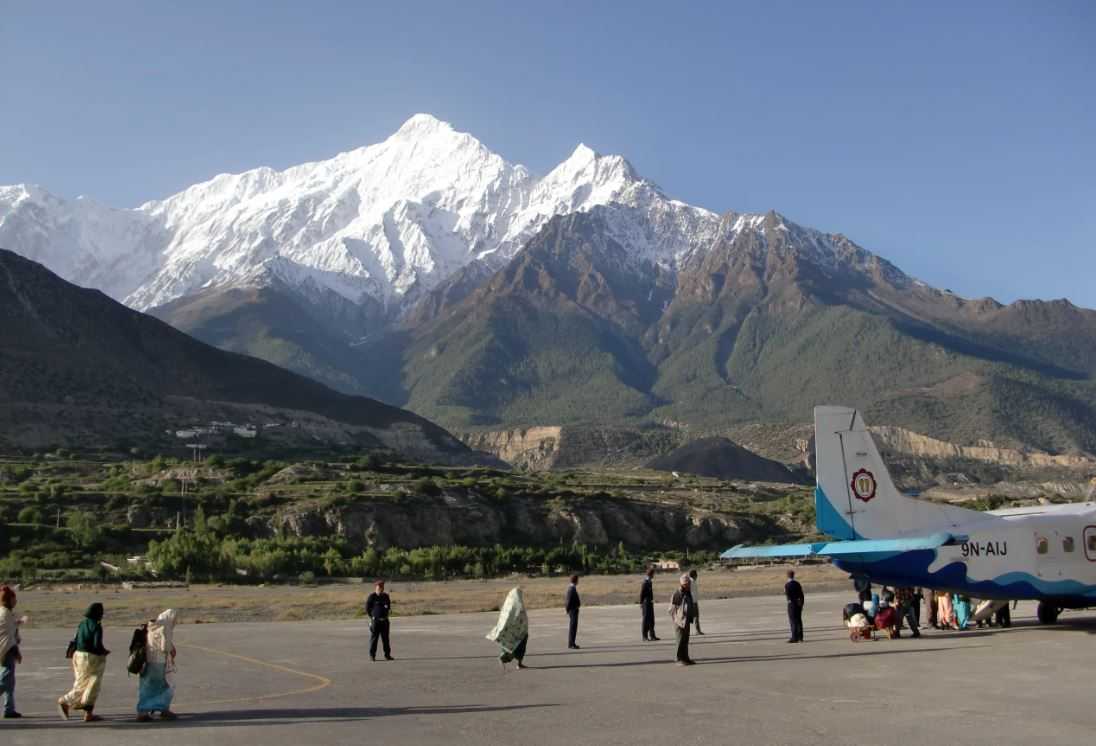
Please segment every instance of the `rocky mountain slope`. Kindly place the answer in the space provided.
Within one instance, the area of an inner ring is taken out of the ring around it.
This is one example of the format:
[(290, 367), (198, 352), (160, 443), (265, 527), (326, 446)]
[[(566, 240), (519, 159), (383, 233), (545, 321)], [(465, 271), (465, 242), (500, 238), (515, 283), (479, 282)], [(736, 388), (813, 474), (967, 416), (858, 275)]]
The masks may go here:
[(806, 484), (814, 480), (805, 468), (794, 470), (784, 463), (762, 457), (724, 437), (710, 437), (693, 440), (669, 452), (653, 459), (647, 464), (648, 468), (659, 471), (704, 476), (724, 480), (737, 480), (800, 484)]
[(727, 214), (710, 246), (685, 258), (676, 270), (637, 259), (604, 228), (609, 207), (553, 219), (510, 263), (464, 299), (378, 340), (375, 357), (389, 362), (376, 391), (455, 427), (647, 420), (687, 423), (706, 431), (739, 422), (792, 422), (806, 420), (817, 402), (840, 401), (863, 408), (872, 422), (894, 424), (964, 444), (990, 437), (1005, 446), (1035, 446), (1049, 451), (1096, 450), (1096, 389), (1091, 354), (1096, 348), (1096, 313), (1062, 302), (1025, 302), (1002, 306), (991, 301), (968, 301), (928, 287), (843, 237), (802, 228), (774, 212), (760, 219)]
[(98, 291), (81, 289), (64, 281), (41, 266), (11, 252), (0, 250), (0, 443), (12, 449), (66, 444), (81, 447), (127, 443), (149, 447), (172, 438), (175, 430), (215, 420), (277, 426), (275, 438), (392, 449), (409, 457), (441, 462), (473, 463), (478, 456), (441, 428), (416, 415), (367, 398), (348, 396), (258, 359), (221, 351), (191, 338), (157, 320), (116, 303)]

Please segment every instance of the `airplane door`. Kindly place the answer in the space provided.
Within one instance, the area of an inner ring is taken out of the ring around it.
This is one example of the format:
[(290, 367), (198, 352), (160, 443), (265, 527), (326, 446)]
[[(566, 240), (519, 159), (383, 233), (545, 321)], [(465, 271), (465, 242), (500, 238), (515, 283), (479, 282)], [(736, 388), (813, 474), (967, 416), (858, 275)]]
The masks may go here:
[(1055, 581), (1062, 572), (1057, 557), (1056, 544), (1058, 540), (1057, 532), (1044, 526), (1034, 531), (1033, 538), (1035, 549), (1035, 568), (1037, 577)]
[(1087, 560), (1091, 562), (1096, 562), (1096, 526), (1088, 526), (1084, 528), (1083, 539), (1084, 553)]

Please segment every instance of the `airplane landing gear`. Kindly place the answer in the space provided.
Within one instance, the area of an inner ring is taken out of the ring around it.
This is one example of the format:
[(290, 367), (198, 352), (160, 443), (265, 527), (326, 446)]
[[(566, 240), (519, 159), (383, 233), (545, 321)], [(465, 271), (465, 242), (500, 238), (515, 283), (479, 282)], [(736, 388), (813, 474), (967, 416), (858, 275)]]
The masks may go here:
[(1057, 606), (1045, 601), (1040, 601), (1037, 608), (1037, 616), (1040, 623), (1046, 625), (1052, 625), (1057, 622), (1061, 609)]

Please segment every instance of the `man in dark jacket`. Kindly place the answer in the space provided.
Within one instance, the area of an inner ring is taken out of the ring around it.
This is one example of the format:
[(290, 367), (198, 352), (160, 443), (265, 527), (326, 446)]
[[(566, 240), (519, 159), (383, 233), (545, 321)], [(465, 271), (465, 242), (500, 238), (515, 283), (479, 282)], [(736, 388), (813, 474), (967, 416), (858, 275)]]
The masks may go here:
[(644, 641), (656, 641), (660, 639), (655, 635), (655, 619), (653, 599), (653, 578), (656, 570), (652, 567), (647, 569), (646, 576), (642, 582), (639, 603), (641, 607), (642, 621), (642, 636)]
[(803, 641), (803, 631), (802, 612), (805, 599), (802, 587), (795, 579), (795, 573), (790, 569), (787, 573), (788, 580), (784, 586), (784, 590), (787, 601), (787, 611), (791, 633), (788, 643), (798, 643)]
[(567, 589), (565, 601), (565, 610), (569, 617), (568, 649), (580, 649), (576, 642), (579, 612), (581, 605), (581, 601), (577, 589), (579, 579), (579, 575), (572, 575), (570, 579), (570, 584)]
[(379, 639), (382, 642), (385, 660), (392, 660), (389, 634), (390, 630), (389, 616), (391, 607), (390, 595), (385, 592), (385, 584), (383, 580), (377, 580), (375, 590), (368, 598), (366, 604), (366, 614), (370, 620), (370, 659), (375, 662)]
[(896, 591), (895, 595), (898, 606), (899, 628), (901, 628), (903, 620), (908, 625), (911, 632), (912, 637), (916, 638), (920, 637), (919, 626), (915, 609), (915, 605), (919, 606), (918, 593), (913, 587), (899, 587)]

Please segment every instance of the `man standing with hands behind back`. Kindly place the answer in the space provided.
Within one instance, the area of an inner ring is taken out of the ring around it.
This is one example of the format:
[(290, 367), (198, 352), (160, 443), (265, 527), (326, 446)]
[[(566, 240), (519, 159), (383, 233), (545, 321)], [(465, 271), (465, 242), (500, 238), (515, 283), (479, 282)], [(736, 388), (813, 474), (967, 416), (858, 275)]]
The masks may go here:
[(570, 584), (567, 590), (565, 600), (565, 610), (569, 617), (568, 645), (568, 649), (581, 649), (576, 643), (579, 611), (581, 606), (581, 601), (577, 589), (579, 578), (578, 574), (570, 576)]
[(370, 659), (375, 662), (379, 639), (382, 642), (385, 660), (392, 661), (389, 633), (390, 633), (389, 618), (391, 606), (390, 596), (385, 591), (385, 584), (384, 580), (377, 580), (375, 590), (368, 598), (366, 604), (366, 614), (370, 620)]
[(803, 631), (802, 612), (805, 598), (801, 585), (795, 579), (795, 573), (790, 569), (787, 573), (788, 580), (784, 587), (785, 594), (787, 601), (787, 611), (791, 633), (788, 643), (799, 643), (803, 641)]
[(642, 623), (642, 636), (644, 641), (656, 641), (660, 639), (655, 634), (655, 624), (653, 582), (655, 571), (654, 567), (649, 567), (642, 583), (639, 603), (641, 607)]

